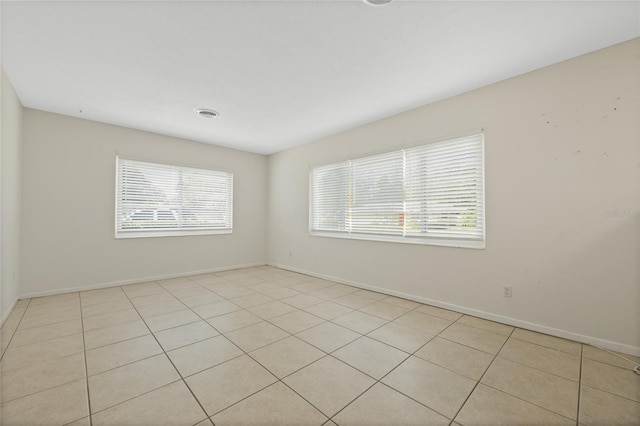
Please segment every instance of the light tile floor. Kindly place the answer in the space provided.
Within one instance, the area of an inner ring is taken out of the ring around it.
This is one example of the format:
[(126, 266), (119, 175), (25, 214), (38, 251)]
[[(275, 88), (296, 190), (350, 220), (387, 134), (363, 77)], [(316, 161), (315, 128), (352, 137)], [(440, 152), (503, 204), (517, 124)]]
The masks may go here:
[(339, 425), (623, 425), (640, 425), (640, 377), (631, 371), (634, 364), (600, 349), (418, 303), (266, 266), (18, 301), (1, 330), (1, 421), (2, 425)]

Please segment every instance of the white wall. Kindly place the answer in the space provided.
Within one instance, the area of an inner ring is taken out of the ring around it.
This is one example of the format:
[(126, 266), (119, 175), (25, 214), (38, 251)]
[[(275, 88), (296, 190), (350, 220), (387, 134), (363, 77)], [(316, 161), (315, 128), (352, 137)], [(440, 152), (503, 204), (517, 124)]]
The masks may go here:
[[(270, 156), (269, 161), (269, 263), (413, 296), (479, 315), (640, 354), (640, 308), (639, 237), (640, 182), (639, 111), (639, 43), (636, 39), (358, 128)], [(485, 250), (479, 250), (315, 237), (308, 234), (308, 175), (310, 166), (397, 148), (403, 145), (472, 132), (485, 129), (487, 241)], [(513, 285), (513, 299), (502, 298), (502, 285)], [(604, 213), (611, 208), (627, 211), (612, 218)]]
[[(251, 264), (266, 263), (267, 158), (263, 156), (40, 111), (24, 109), (23, 186), (22, 207), (23, 213), (21, 294), (30, 294), (122, 282)], [(234, 234), (174, 237), (114, 239), (115, 177), (115, 154), (130, 158), (233, 171), (234, 175)]]
[(1, 129), (0, 150), (0, 246), (0, 320), (5, 319), (20, 293), (19, 289), (20, 237), (21, 219), (20, 214), (21, 168), (22, 106), (13, 88), (4, 71), (0, 67), (1, 89), (0, 125)]

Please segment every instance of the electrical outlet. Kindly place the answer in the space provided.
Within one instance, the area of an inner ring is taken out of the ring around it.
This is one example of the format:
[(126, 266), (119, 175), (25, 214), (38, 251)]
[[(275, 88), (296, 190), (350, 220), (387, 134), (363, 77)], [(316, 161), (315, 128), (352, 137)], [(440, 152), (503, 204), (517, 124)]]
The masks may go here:
[(512, 286), (506, 286), (506, 284), (503, 288), (503, 297), (510, 298), (512, 297)]
[(289, 251), (289, 257), (292, 257), (292, 251)]

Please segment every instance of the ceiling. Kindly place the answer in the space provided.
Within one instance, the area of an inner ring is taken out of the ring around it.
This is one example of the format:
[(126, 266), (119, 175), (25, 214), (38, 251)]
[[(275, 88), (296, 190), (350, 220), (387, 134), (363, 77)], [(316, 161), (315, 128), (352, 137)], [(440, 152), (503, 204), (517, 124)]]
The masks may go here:
[[(640, 32), (640, 3), (633, 1), (498, 2), (420, 1), (396, 0), (384, 7), (370, 7), (360, 0), (324, 1), (85, 1), (1, 2), (1, 63), (24, 106), (263, 154), (273, 153), (307, 142), (639, 36)], [(204, 119), (193, 113), (195, 108), (210, 108), (220, 112), (218, 119)]]

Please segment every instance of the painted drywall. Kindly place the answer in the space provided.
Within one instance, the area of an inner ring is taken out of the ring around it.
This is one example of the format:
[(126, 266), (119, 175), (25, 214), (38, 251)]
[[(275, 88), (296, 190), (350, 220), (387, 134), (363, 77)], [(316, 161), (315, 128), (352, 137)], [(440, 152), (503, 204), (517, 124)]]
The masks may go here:
[[(269, 263), (385, 290), (491, 318), (636, 353), (640, 351), (639, 201), (640, 184), (639, 111), (639, 43), (637, 39), (561, 63), (270, 156), (269, 161)], [(309, 187), (308, 178), (310, 167), (414, 144), (483, 130), (485, 135), (487, 239), (484, 250), (341, 239), (310, 236), (308, 230)], [(513, 285), (513, 299), (502, 298), (503, 285)]]
[(1, 129), (0, 150), (0, 197), (1, 201), (0, 226), (0, 319), (5, 319), (20, 293), (19, 283), (20, 277), (20, 242), (21, 214), (20, 201), (21, 179), (22, 106), (5, 72), (0, 67), (1, 89), (0, 125)]
[[(253, 154), (35, 110), (24, 109), (22, 225), (22, 257), (21, 294), (28, 295), (164, 277), (266, 262), (267, 159), (264, 155)], [(135, 159), (230, 171), (234, 173), (234, 228), (232, 234), (147, 238), (114, 239), (115, 183), (115, 155)]]

